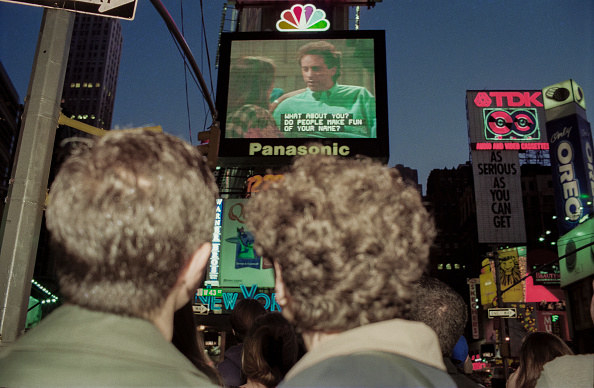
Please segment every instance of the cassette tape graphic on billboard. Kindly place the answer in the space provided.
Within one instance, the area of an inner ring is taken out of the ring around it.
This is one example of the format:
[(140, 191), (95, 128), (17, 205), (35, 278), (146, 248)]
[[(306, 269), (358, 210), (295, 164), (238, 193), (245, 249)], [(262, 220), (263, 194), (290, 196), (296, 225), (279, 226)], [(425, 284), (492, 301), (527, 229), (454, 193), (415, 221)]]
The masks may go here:
[(484, 132), (485, 140), (490, 141), (524, 141), (537, 139), (541, 140), (540, 128), (537, 110), (532, 108), (527, 108), (523, 109), (483, 109), (484, 123)]
[(467, 90), (466, 100), (469, 134), (471, 150), (515, 150), (519, 151), (534, 150), (549, 150), (545, 125), (546, 121), (544, 111), (542, 91), (537, 90), (519, 91), (477, 91)]

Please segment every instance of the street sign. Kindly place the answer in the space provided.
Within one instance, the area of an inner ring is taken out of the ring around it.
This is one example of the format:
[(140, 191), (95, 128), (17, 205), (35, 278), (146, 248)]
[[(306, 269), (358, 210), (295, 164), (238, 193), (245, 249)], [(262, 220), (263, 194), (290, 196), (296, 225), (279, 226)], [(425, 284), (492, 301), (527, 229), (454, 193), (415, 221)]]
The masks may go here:
[(200, 296), (206, 296), (221, 297), (224, 291), (220, 288), (199, 288), (201, 289), (197, 289), (197, 295)]
[(199, 305), (193, 305), (192, 308), (194, 313), (201, 315), (206, 315), (209, 313), (209, 309), (208, 306), (201, 304), (197, 304)]
[(489, 308), (488, 311), (488, 318), (493, 318), (497, 317), (506, 318), (516, 318), (517, 314), (516, 308)]
[(94, 15), (132, 20), (135, 15), (137, 0), (63, 0), (59, 1), (51, 0), (0, 0), (6, 2), (35, 6), (50, 8), (56, 8), (79, 13), (94, 14)]

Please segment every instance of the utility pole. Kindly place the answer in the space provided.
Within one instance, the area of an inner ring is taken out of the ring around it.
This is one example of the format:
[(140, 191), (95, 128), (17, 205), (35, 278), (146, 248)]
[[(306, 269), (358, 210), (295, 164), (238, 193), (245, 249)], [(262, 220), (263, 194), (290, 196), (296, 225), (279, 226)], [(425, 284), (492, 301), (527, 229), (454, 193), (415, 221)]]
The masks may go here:
[(4, 345), (15, 341), (24, 329), (33, 273), (35, 262), (54, 142), (60, 109), (60, 104), (74, 21), (74, 13), (56, 9), (45, 9), (43, 15), (23, 117), (11, 182), (6, 200), (7, 204), (0, 231), (1, 244), (0, 257), (0, 344)]
[[(505, 381), (507, 381), (509, 377), (508, 362), (509, 344), (506, 339), (508, 338), (507, 321), (504, 317), (498, 317), (499, 323), (499, 350), (502, 358)], [(497, 307), (503, 307), (503, 294), (501, 290), (501, 279), (500, 260), (498, 252), (494, 250), (492, 258), (494, 260), (495, 268), (496, 289), (497, 301)]]

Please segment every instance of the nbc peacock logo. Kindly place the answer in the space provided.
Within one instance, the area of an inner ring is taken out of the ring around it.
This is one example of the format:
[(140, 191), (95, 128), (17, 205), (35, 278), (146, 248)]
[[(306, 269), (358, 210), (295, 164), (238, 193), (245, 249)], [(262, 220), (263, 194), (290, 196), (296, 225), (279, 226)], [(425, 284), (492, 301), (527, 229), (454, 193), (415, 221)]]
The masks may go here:
[(288, 32), (303, 31), (325, 31), (329, 29), (330, 25), (329, 21), (327, 20), (325, 11), (318, 9), (312, 4), (303, 5), (297, 4), (281, 13), (281, 19), (275, 24), (278, 31)]

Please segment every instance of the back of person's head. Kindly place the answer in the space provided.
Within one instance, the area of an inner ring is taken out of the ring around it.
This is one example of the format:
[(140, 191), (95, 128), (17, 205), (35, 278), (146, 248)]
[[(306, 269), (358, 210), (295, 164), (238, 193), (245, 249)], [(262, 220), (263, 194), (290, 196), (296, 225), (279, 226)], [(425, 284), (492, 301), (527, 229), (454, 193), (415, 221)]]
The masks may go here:
[(57, 262), (58, 274), (61, 291), (69, 302), (94, 310), (146, 318), (161, 307), (174, 286), (182, 268), (201, 245), (211, 241), (217, 189), (203, 157), (194, 147), (172, 135), (142, 131), (111, 131), (107, 135), (85, 146), (80, 147), (64, 162), (51, 187), (49, 202), (46, 213), (47, 227), (51, 234), (52, 246)]
[(461, 296), (449, 286), (443, 282), (435, 278), (427, 276), (423, 276), (419, 281), (415, 289), (415, 295), (410, 315), (410, 319), (425, 323), (435, 331), (439, 339), (442, 355), (447, 357), (451, 356), (454, 347), (462, 335), (466, 325), (468, 313), (466, 304)]
[(332, 78), (335, 83), (341, 73), (341, 65), (342, 53), (336, 49), (334, 45), (325, 41), (314, 41), (301, 46), (298, 51), (298, 61), (301, 66), (301, 59), (306, 55), (314, 55), (321, 56), (328, 69), (336, 68), (336, 72)]
[(258, 318), (246, 338), (243, 346), (242, 371), (247, 378), (260, 383), (268, 387), (274, 387), (279, 384), (286, 374), (299, 359), (299, 342), (294, 329), (288, 321), (279, 313), (269, 313)]
[(275, 77), (276, 67), (274, 63), (271, 59), (263, 57), (247, 56), (234, 60), (230, 70), (230, 75), (229, 110), (232, 111), (246, 104), (252, 104), (267, 109), (270, 102), (270, 93), (272, 89)]
[(258, 317), (267, 313), (267, 312), (262, 303), (255, 299), (241, 299), (235, 306), (230, 316), (230, 324), (237, 339), (241, 342), (243, 341), (246, 335), (251, 328)]
[(524, 339), (520, 351), (520, 363), (517, 380), (518, 387), (530, 388), (534, 388), (543, 369), (544, 364), (560, 356), (573, 354), (573, 352), (565, 342), (559, 337), (553, 334), (544, 332), (536, 332), (528, 334)]
[(421, 275), (428, 261), (429, 248), (435, 234), (432, 220), (422, 203), (419, 192), (405, 184), (396, 170), (369, 159), (343, 159), (318, 154), (298, 158), (281, 181), (254, 196), (247, 205), (247, 223), (255, 238), (256, 252), (280, 265), (283, 283), (290, 297), (291, 320), (301, 331), (343, 331), (367, 324), (405, 316), (410, 308), (413, 284)]

